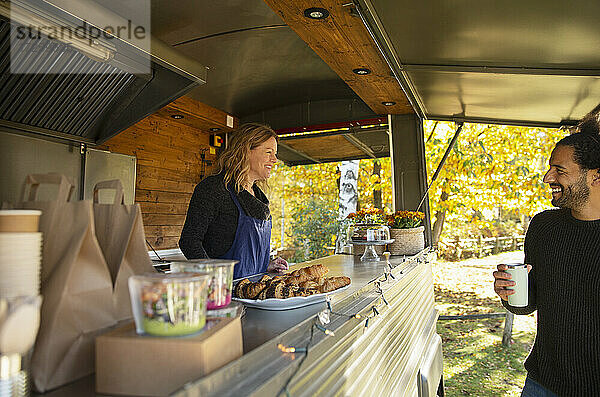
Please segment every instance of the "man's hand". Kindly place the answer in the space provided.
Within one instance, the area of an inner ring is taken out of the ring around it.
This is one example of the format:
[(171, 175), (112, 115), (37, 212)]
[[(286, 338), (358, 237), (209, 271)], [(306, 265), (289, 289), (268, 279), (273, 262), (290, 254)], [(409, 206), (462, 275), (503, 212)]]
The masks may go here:
[[(511, 289), (506, 289), (515, 285), (515, 282), (511, 280), (512, 276), (508, 273), (506, 271), (508, 267), (504, 264), (499, 264), (497, 267), (497, 271), (493, 272), (494, 280), (494, 290), (497, 295), (503, 300), (508, 300), (508, 296), (513, 294), (516, 292)], [(532, 267), (531, 265), (527, 265), (528, 274), (531, 271)]]
[(289, 269), (289, 268), (288, 264), (286, 260), (280, 257), (278, 257), (272, 260), (271, 260), (267, 268), (267, 271), (270, 272), (281, 273)]

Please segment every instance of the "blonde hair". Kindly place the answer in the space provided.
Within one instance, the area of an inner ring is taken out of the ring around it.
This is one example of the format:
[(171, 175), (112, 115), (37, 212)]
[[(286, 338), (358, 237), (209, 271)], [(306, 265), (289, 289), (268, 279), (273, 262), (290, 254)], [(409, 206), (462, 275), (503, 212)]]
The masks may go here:
[[(218, 160), (217, 174), (224, 172), (224, 181), (226, 186), (232, 183), (237, 193), (242, 191), (247, 180), (250, 169), (249, 159), (250, 151), (273, 137), (278, 141), (278, 136), (269, 126), (257, 123), (247, 123), (238, 127), (228, 138), (228, 146), (220, 156)], [(259, 188), (265, 192), (268, 187), (266, 180), (256, 181)]]

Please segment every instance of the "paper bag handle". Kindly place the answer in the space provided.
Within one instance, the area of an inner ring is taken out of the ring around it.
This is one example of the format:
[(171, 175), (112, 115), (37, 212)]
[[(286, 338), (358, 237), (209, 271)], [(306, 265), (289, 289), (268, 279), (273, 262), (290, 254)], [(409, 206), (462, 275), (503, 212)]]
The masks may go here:
[(119, 179), (113, 179), (115, 180), (110, 180), (98, 182), (94, 187), (93, 194), (93, 203), (99, 203), (98, 196), (98, 191), (102, 189), (113, 189), (117, 192), (115, 192), (114, 205), (119, 204), (124, 205), (124, 194), (122, 184)]
[[(63, 202), (68, 202), (71, 198), (75, 186), (69, 181), (65, 175), (57, 173), (48, 173), (46, 174), (31, 174), (27, 175), (23, 188), (22, 195), (22, 201), (36, 201), (38, 189), (41, 184), (50, 184), (59, 185), (56, 201)], [(26, 199), (26, 194), (28, 185), (29, 187), (29, 197)]]

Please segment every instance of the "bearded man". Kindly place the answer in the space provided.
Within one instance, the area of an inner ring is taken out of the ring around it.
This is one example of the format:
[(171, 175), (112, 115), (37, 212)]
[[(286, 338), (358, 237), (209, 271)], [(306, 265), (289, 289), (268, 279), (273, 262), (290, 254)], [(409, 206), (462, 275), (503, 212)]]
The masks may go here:
[(542, 180), (552, 189), (552, 205), (559, 208), (538, 213), (532, 220), (525, 239), (525, 261), (528, 265), (529, 275), (529, 299), (527, 307), (512, 307), (507, 302), (508, 296), (515, 292), (509, 288), (515, 285), (506, 271), (507, 265), (498, 265), (498, 270), (494, 274), (494, 288), (504, 306), (514, 314), (529, 314), (537, 310), (537, 332), (534, 345), (524, 365), (527, 371), (527, 377), (521, 397), (554, 396), (600, 396), (600, 138), (596, 108), (592, 116), (586, 117), (579, 127), (578, 132), (565, 137), (556, 144), (549, 161), (549, 169)]

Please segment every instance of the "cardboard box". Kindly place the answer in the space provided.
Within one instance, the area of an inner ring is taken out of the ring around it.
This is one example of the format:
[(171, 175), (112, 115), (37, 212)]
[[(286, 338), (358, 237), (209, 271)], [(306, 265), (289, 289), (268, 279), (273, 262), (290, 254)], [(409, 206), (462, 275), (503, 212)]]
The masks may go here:
[(207, 318), (207, 329), (197, 335), (182, 337), (157, 337), (138, 335), (135, 330), (135, 323), (130, 323), (96, 338), (96, 391), (101, 394), (114, 394), (156, 396), (165, 396), (180, 388), (186, 383), (200, 378), (238, 358), (243, 354), (243, 347), (240, 317), (234, 318)]

